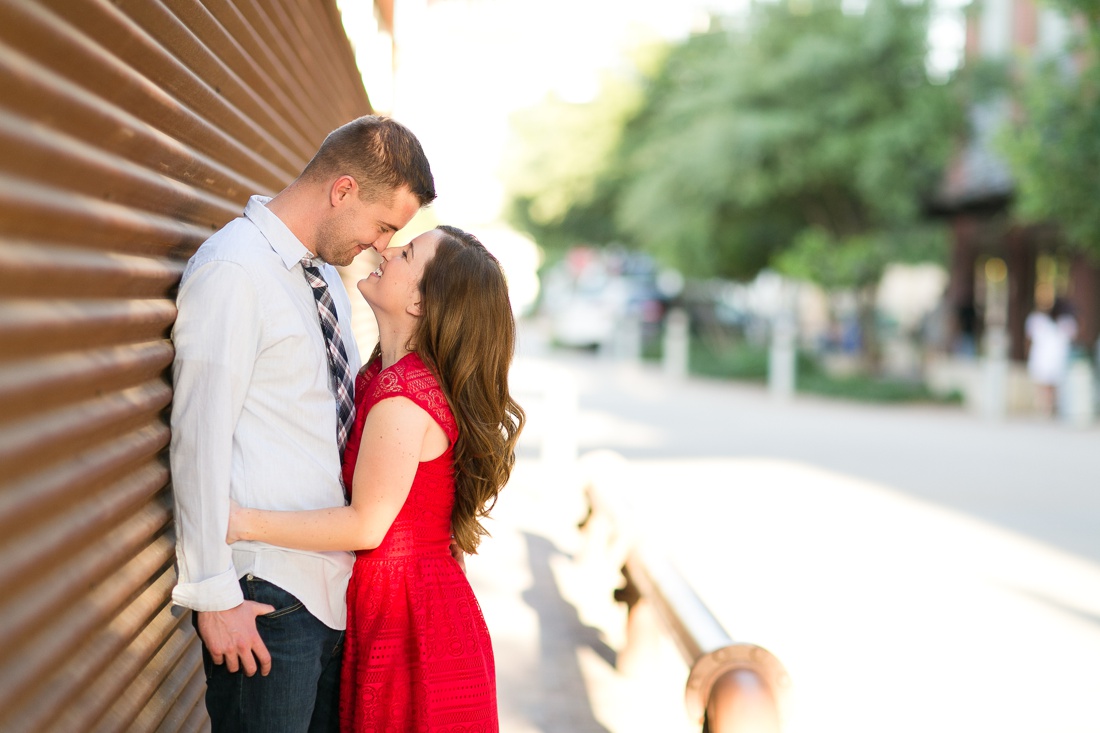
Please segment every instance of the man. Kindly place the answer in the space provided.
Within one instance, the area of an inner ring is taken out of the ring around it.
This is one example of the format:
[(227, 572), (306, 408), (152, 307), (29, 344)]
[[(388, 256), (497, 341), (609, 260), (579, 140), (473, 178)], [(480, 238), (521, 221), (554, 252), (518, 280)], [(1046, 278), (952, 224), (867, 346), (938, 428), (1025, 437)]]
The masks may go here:
[(350, 303), (333, 265), (347, 265), (366, 248), (385, 250), (393, 234), (436, 196), (429, 164), (415, 135), (394, 120), (367, 115), (333, 131), (297, 179), (272, 199), (253, 195), (242, 216), (211, 236), (192, 257), (183, 275), (173, 336), (175, 347), (171, 461), (176, 506), (178, 583), (172, 601), (195, 611), (195, 625), (202, 640), (208, 684), (206, 701), (215, 731), (337, 731), (339, 672), (346, 613), (345, 593), (354, 558), (351, 553), (309, 553), (248, 542), (225, 544), (230, 498), (249, 507), (283, 510), (321, 508), (345, 503), (339, 461), (354, 412), (351, 393), (360, 358), (350, 330)]

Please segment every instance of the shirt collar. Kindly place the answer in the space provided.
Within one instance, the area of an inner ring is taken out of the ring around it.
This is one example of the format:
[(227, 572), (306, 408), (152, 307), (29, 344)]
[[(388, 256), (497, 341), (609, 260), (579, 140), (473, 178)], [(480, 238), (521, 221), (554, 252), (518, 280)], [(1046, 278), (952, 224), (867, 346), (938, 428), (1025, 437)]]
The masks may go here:
[(295, 266), (305, 257), (316, 258), (291, 231), (281, 219), (266, 206), (272, 197), (252, 195), (246, 205), (244, 214), (260, 231), (281, 259), (288, 270)]

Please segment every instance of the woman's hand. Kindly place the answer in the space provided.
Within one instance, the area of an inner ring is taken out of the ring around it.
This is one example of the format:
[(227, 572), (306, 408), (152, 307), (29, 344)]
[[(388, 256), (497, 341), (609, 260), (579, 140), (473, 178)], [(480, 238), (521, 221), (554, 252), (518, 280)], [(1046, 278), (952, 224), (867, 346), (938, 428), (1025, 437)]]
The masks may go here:
[(464, 574), (467, 572), (464, 552), (458, 543), (452, 538), (450, 546), (450, 551), (453, 558), (458, 564)]
[(244, 509), (234, 500), (230, 498), (230, 509), (228, 527), (226, 537), (227, 544), (231, 544), (242, 539), (241, 532)]

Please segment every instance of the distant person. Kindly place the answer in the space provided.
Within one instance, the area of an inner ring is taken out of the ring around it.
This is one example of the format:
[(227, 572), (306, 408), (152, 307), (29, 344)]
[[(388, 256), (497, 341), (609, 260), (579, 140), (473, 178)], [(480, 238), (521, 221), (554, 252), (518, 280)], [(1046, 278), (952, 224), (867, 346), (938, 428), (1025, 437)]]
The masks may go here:
[(354, 420), (353, 381), (360, 361), (350, 328), (350, 303), (334, 265), (346, 265), (368, 247), (384, 251), (394, 233), (435, 197), (434, 179), (420, 143), (408, 129), (391, 119), (367, 115), (332, 131), (295, 181), (272, 199), (253, 195), (241, 216), (215, 233), (194, 253), (183, 274), (173, 335), (175, 345), (171, 464), (176, 511), (178, 581), (172, 601), (195, 611), (193, 619), (202, 640), (207, 683), (206, 704), (214, 731), (299, 732), (338, 731), (338, 693), (346, 614), (346, 590), (355, 557), (349, 553), (293, 551), (258, 543), (226, 544), (231, 499), (268, 510), (318, 509), (346, 504), (341, 478), (341, 451)]
[(1049, 310), (1035, 310), (1025, 320), (1025, 330), (1028, 346), (1028, 374), (1036, 389), (1037, 408), (1044, 414), (1054, 416), (1058, 409), (1059, 390), (1067, 371), (1071, 347), (1077, 333), (1077, 323), (1069, 303), (1062, 298), (1056, 298)]
[(494, 656), (482, 612), (463, 571), (449, 551), (452, 535), (464, 551), (473, 554), (486, 531), (479, 520), (487, 515), (514, 466), (516, 442), (525, 416), (508, 391), (508, 373), (515, 347), (515, 325), (503, 271), (497, 261), (474, 236), (445, 225), (415, 238), (407, 247), (386, 249), (383, 263), (357, 286), (377, 318), (379, 342), (356, 384), (356, 417), (343, 462), (343, 478), (351, 496), (350, 506), (279, 511), (246, 496), (231, 511), (227, 539), (236, 548), (274, 545), (312, 552), (358, 551), (348, 591), (348, 625), (341, 689), (341, 728), (345, 733), (498, 732)]

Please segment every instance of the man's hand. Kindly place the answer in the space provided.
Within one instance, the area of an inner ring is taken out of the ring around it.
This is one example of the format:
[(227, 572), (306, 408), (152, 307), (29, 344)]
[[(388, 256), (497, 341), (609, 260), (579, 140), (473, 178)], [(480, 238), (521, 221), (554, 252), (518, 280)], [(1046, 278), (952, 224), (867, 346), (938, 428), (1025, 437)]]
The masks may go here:
[(267, 676), (271, 669), (271, 657), (256, 628), (256, 617), (273, 612), (274, 606), (246, 600), (236, 607), (225, 611), (197, 612), (198, 631), (215, 664), (226, 664), (228, 671), (234, 673), (242, 669), (247, 676), (254, 676), (258, 667), (262, 676)]
[(466, 571), (465, 553), (453, 538), (449, 549), (453, 557), (459, 565), (461, 570), (465, 575)]

